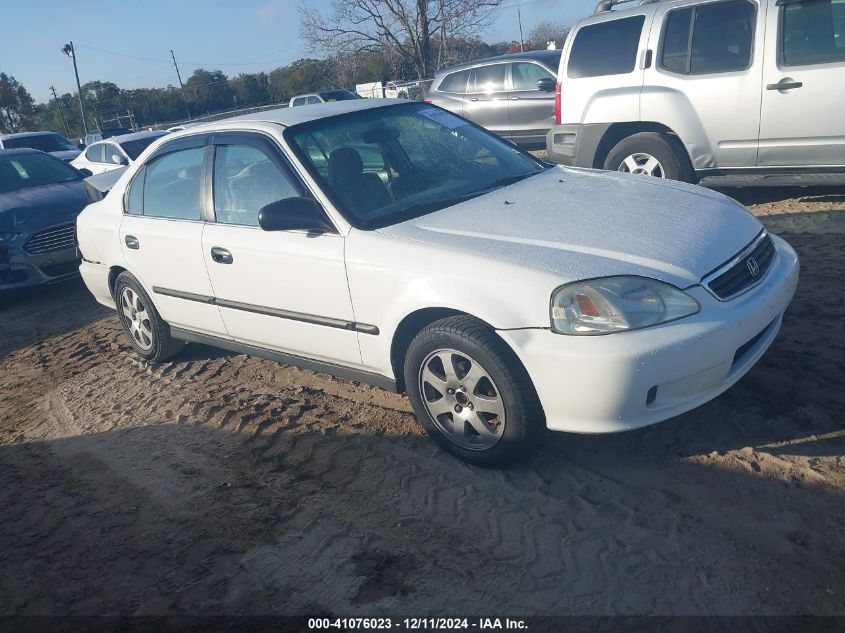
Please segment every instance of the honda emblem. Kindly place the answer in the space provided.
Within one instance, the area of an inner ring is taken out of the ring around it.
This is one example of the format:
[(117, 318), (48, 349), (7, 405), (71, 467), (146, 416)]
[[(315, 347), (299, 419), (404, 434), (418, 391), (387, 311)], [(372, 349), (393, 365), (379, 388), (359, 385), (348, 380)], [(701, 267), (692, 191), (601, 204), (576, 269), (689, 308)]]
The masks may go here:
[(746, 265), (748, 269), (751, 276), (756, 277), (759, 273), (760, 270), (759, 265), (754, 257), (749, 257), (746, 261)]

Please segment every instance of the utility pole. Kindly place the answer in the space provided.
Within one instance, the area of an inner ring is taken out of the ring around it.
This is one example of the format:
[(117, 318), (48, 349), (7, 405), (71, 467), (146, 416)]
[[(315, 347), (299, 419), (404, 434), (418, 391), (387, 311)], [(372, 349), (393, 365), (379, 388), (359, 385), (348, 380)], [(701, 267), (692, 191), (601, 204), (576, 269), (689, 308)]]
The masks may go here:
[(520, 35), (520, 51), (524, 53), (523, 31), (522, 27), (521, 14), (520, 4), (519, 0), (516, 0), (516, 4), (518, 16), (519, 29)]
[(67, 136), (70, 137), (70, 134), (68, 125), (63, 114), (63, 112), (60, 106), (56, 91), (54, 86), (51, 86), (50, 89), (53, 95), (56, 108)]
[(184, 87), (175, 57), (173, 50), (171, 49), (170, 51), (177, 74), (177, 77), (179, 81), (181, 91), (185, 105), (188, 119), (192, 119), (188, 101), (185, 94)]
[(88, 130), (86, 121), (80, 84), (74, 46), (72, 40), (62, 48), (61, 51), (73, 60), (75, 74), (78, 91), (78, 96), (80, 112), (84, 133), (87, 137), (88, 133)]

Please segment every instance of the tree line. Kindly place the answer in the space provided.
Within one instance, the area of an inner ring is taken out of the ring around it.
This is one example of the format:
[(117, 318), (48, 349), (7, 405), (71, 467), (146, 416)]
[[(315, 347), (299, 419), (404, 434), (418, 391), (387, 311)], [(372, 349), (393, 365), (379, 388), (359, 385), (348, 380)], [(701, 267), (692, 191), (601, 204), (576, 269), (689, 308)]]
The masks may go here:
[[(184, 97), (178, 86), (128, 89), (111, 82), (91, 81), (84, 83), (81, 88), (89, 129), (97, 129), (100, 123), (132, 113), (137, 127), (187, 120), (186, 100), (193, 117), (287, 101), (297, 94), (338, 87), (353, 89), (359, 83), (400, 79), (428, 79), (439, 68), (476, 59), (519, 51), (521, 47), (517, 41), (487, 43), (469, 34), (484, 27), (483, 12), (466, 16), (464, 27), (447, 32), (434, 24), (427, 33), (427, 43), (394, 25), (389, 28), (404, 34), (399, 44), (377, 34), (374, 40), (349, 41), (349, 36), (336, 36), (332, 55), (330, 41), (319, 28), (339, 28), (343, 20), (358, 19), (346, 9), (363, 4), (388, 5), (402, 0), (345, 0), (337, 5), (345, 12), (328, 19), (303, 8), (302, 33), (314, 51), (325, 55), (321, 58), (303, 58), (268, 72), (244, 73), (229, 77), (221, 70), (196, 69), (184, 84)], [(44, 103), (35, 103), (28, 91), (12, 76), (0, 72), (0, 133), (35, 130), (55, 130), (74, 139), (83, 136), (76, 92), (60, 94)], [(569, 28), (553, 22), (543, 22), (532, 29), (522, 46), (527, 50), (544, 47), (553, 39), (560, 48)], [(436, 0), (442, 11), (456, 11), (473, 3), (487, 7), (498, 0)], [(425, 0), (417, 0), (416, 7), (426, 5)], [(455, 19), (448, 23), (456, 27)]]

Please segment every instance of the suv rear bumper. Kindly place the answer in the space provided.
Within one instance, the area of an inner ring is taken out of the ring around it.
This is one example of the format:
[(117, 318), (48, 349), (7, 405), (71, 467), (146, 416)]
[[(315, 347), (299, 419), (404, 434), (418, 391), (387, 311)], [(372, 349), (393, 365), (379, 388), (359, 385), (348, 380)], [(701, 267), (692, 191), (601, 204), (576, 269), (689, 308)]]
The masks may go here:
[(563, 124), (554, 126), (546, 135), (546, 147), (549, 161), (564, 165), (593, 168), (601, 165), (595, 165), (596, 156), (601, 141), (611, 124), (599, 123), (601, 124)]

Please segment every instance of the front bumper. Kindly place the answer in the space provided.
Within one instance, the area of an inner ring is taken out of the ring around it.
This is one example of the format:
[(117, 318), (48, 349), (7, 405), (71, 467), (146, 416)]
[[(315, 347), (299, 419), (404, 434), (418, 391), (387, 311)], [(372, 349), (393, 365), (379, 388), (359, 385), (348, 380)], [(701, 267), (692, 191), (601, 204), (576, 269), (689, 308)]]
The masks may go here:
[(68, 248), (40, 255), (30, 255), (13, 244), (2, 244), (0, 248), (0, 290), (14, 290), (38, 286), (45, 284), (63, 281), (78, 276), (80, 255), (76, 247)]
[(547, 427), (552, 430), (585, 433), (609, 433), (639, 428), (671, 418), (699, 406), (721, 394), (739, 380), (762, 356), (774, 340), (780, 328), (783, 314), (795, 293), (799, 271), (798, 259), (793, 249), (782, 239), (772, 236), (777, 252), (776, 259), (763, 280), (750, 291), (728, 302), (719, 302), (701, 285), (686, 290), (703, 306), (698, 314), (664, 325), (637, 331), (598, 336), (570, 336), (557, 334), (547, 329), (506, 330), (498, 332), (518, 355), (531, 377), (545, 413)]

